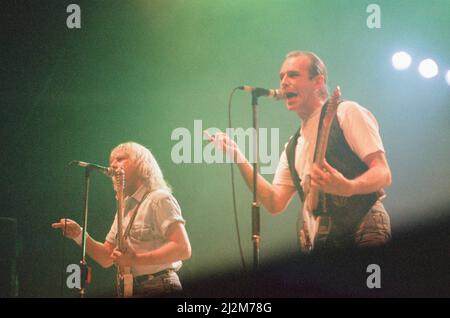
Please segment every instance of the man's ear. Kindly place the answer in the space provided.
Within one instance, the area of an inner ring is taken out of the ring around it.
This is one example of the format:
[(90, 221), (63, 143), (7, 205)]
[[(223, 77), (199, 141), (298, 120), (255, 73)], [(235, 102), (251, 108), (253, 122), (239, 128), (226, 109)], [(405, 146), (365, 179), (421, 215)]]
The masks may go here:
[(316, 87), (316, 89), (318, 89), (322, 88), (325, 84), (325, 79), (323, 75), (322, 74), (318, 74), (314, 79), (314, 83)]

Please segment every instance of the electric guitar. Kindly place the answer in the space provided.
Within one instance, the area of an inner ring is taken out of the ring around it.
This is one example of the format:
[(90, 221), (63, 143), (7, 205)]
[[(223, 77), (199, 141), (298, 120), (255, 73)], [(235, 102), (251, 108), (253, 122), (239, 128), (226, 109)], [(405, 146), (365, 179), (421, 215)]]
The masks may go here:
[[(322, 215), (318, 216), (314, 216), (314, 211), (317, 209), (321, 193), (317, 188), (313, 188), (310, 186), (311, 180), (310, 175), (306, 175), (304, 190), (305, 196), (302, 212), (303, 222), (303, 226), (298, 235), (302, 252), (307, 254), (312, 251), (316, 237), (318, 238), (325, 239), (329, 232), (331, 225), (331, 219), (326, 213), (326, 211), (322, 211)], [(322, 168), (325, 157), (331, 125), (336, 114), (338, 105), (341, 101), (340, 99), (341, 93), (338, 85), (330, 97), (320, 130), (318, 131), (318, 135), (313, 162), (318, 164)]]
[[(117, 246), (119, 250), (123, 253), (125, 253), (128, 245), (126, 240), (124, 237), (123, 224), (123, 220), (125, 207), (124, 198), (125, 178), (125, 174), (123, 168), (114, 174), (115, 180), (115, 185), (117, 205)], [(130, 267), (121, 266), (117, 265), (117, 279), (116, 286), (118, 297), (133, 297), (133, 278)]]

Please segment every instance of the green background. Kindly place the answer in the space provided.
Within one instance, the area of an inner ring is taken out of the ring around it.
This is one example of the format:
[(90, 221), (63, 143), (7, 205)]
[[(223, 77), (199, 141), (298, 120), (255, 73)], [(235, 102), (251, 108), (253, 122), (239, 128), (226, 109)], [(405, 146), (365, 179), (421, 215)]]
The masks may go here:
[[(381, 9), (381, 29), (369, 29), (366, 24), (368, 6), (372, 1), (297, 1), (248, 0), (240, 1), (160, 0), (152, 1), (2, 1), (1, 92), (2, 139), (1, 162), (2, 168), (1, 215), (18, 218), (21, 253), (18, 261), (20, 296), (37, 297), (69, 297), (77, 294), (64, 287), (65, 266), (79, 261), (80, 251), (72, 242), (64, 241), (59, 233), (50, 228), (51, 223), (65, 216), (81, 221), (83, 202), (83, 170), (66, 165), (74, 159), (107, 165), (109, 153), (116, 144), (131, 140), (148, 146), (156, 157), (182, 208), (193, 250), (192, 258), (184, 264), (179, 276), (185, 282), (241, 269), (232, 205), (229, 166), (225, 164), (175, 164), (171, 159), (171, 149), (177, 143), (169, 138), (175, 128), (184, 127), (193, 132), (194, 120), (202, 120), (203, 127), (227, 128), (227, 98), (234, 87), (245, 84), (270, 88), (279, 87), (279, 69), (285, 55), (291, 50), (307, 50), (316, 52), (328, 66), (330, 88), (340, 85), (344, 98), (357, 101), (371, 111), (377, 118), (393, 175), (393, 184), (387, 191), (386, 206), (391, 216), (394, 238), (420, 224), (438, 222), (443, 215), (435, 212), (448, 206), (450, 183), (449, 147), (450, 89), (444, 78), (445, 71), (450, 69), (450, 1), (376, 1)], [(299, 201), (296, 196), (286, 211), (274, 217), (261, 209), (261, 264), (267, 264), (283, 255), (297, 253), (296, 224)], [(102, 242), (114, 218), (114, 197), (110, 181), (100, 175), (93, 175), (88, 233)], [(298, 118), (280, 103), (260, 98), (259, 127), (280, 128), (279, 152), (299, 124)], [(251, 225), (251, 194), (237, 173), (237, 199), (242, 241), (247, 267), (252, 263)], [(89, 288), (91, 295), (102, 295), (113, 291), (115, 269), (103, 270), (91, 260), (93, 280)], [(244, 92), (237, 92), (233, 100), (233, 127), (251, 127), (250, 95)], [(440, 67), (439, 76), (426, 81), (417, 72), (418, 61), (427, 57), (434, 58)], [(411, 69), (401, 72), (392, 69), (391, 55), (400, 50), (407, 50), (413, 57)], [(81, 6), (81, 29), (68, 29), (66, 8), (72, 2)], [(274, 175), (264, 175), (270, 182)]]

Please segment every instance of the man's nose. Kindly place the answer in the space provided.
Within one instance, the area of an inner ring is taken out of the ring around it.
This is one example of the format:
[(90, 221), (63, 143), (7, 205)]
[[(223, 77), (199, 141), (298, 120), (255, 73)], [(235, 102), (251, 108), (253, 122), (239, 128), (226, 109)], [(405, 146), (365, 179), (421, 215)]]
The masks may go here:
[(116, 160), (113, 160), (110, 165), (113, 170), (117, 170), (119, 167), (119, 166)]
[(281, 88), (285, 88), (286, 87), (288, 83), (287, 84), (287, 79), (288, 79), (287, 75), (285, 75), (281, 78), (280, 82), (280, 86)]

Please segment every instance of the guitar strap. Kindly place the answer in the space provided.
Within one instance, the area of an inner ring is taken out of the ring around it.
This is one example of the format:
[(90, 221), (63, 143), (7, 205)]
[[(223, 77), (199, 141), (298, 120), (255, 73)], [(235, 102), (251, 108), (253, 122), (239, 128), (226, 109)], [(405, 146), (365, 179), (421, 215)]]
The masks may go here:
[(296, 188), (300, 198), (303, 203), (304, 200), (304, 193), (303, 189), (301, 185), (301, 180), (295, 168), (295, 158), (296, 148), (300, 135), (301, 125), (290, 139), (286, 148), (286, 155), (288, 163), (289, 170), (291, 175), (291, 177)]
[(140, 206), (144, 201), (150, 193), (151, 192), (146, 192), (148, 193), (145, 193), (141, 200), (133, 210), (131, 216), (130, 220), (125, 231), (124, 232), (123, 239), (125, 240), (128, 238), (129, 234), (130, 231), (135, 219), (138, 212)]

